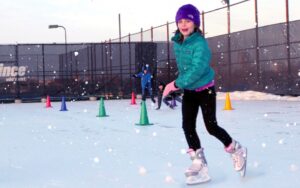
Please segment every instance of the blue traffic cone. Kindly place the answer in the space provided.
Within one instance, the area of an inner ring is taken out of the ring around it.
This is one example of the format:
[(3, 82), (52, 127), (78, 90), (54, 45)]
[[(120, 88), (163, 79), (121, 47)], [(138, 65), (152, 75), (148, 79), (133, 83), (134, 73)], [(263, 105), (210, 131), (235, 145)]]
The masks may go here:
[(63, 95), (62, 100), (61, 107), (60, 111), (68, 111), (66, 105), (65, 97)]

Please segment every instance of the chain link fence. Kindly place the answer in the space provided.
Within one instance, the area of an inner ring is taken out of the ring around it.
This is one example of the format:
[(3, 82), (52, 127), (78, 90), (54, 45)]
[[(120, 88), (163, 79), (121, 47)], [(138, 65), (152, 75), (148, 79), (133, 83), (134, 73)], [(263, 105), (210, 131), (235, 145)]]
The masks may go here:
[[(65, 96), (77, 99), (85, 99), (91, 96), (105, 96), (109, 98), (130, 98), (132, 92), (141, 93), (140, 81), (132, 77), (132, 74), (139, 72), (144, 64), (149, 64), (153, 75), (153, 87), (155, 93), (157, 81), (168, 82), (176, 78), (177, 69), (171, 39), (177, 27), (175, 23), (171, 22), (155, 27), (115, 39), (110, 39), (101, 43), (66, 44), (32, 44), (0, 45), (0, 100), (12, 100), (19, 98), (26, 100), (38, 100), (47, 95), (55, 97)], [(211, 11), (202, 13), (202, 27), (212, 51), (212, 65), (216, 72), (217, 91), (238, 91), (252, 90), (283, 95), (300, 95), (300, 78), (300, 20), (289, 21), (288, 6), (286, 8), (286, 20), (280, 23), (263, 26), (258, 25), (259, 17), (256, 0), (251, 1), (247, 0)], [(233, 32), (231, 26), (238, 24), (232, 21), (230, 15), (244, 6), (249, 7), (253, 5), (253, 15), (254, 25), (246, 29)], [(212, 26), (208, 25), (208, 20), (217, 16), (221, 16), (225, 22), (221, 27), (224, 31), (216, 36), (210, 36)]]

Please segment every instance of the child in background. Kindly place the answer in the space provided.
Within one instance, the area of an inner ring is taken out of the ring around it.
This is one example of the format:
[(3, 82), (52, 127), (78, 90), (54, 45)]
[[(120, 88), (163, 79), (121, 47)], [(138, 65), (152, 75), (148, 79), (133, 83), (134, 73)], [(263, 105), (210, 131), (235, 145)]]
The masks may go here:
[[(159, 82), (158, 87), (158, 108), (157, 106), (156, 110), (159, 110), (161, 106), (161, 103), (162, 101), (168, 106), (172, 109), (174, 109), (175, 106), (172, 104), (172, 100), (173, 102), (174, 100), (179, 102), (183, 102), (182, 101), (181, 97), (180, 99), (181, 93), (177, 92), (173, 92), (168, 95), (164, 97), (163, 96), (162, 97), (165, 86), (165, 84), (163, 82)], [(171, 101), (171, 103), (168, 102)]]
[(187, 153), (189, 154), (192, 161), (191, 166), (186, 170), (185, 174), (187, 178), (187, 184), (193, 184), (205, 182), (210, 180), (207, 163), (204, 154), (204, 150), (200, 142), (196, 129), (196, 123), (199, 107), (201, 108), (205, 126), (208, 132), (223, 143), (225, 151), (229, 153), (232, 157), (234, 165), (234, 169), (239, 172), (240, 172), (243, 177), (245, 174), (247, 149), (241, 145), (238, 141), (234, 140), (225, 130), (218, 125), (216, 117), (216, 95), (214, 79), (215, 74), (214, 71), (210, 65), (211, 57), (211, 52), (200, 28), (200, 14), (197, 8), (190, 3), (179, 8), (176, 15), (177, 30), (172, 40), (174, 43), (174, 50), (179, 73), (177, 79), (169, 83), (165, 88), (163, 93), (163, 97), (168, 95), (169, 93), (180, 89), (184, 90), (182, 105), (182, 125), (189, 149)]
[(156, 110), (159, 110), (161, 106), (163, 92), (165, 87), (165, 84), (163, 82), (159, 82), (158, 85), (158, 108), (157, 106)]
[(155, 103), (156, 102), (153, 95), (152, 90), (152, 83), (151, 85), (152, 76), (149, 69), (149, 65), (147, 64), (142, 68), (142, 72), (138, 73), (139, 74), (134, 74), (133, 77), (137, 78), (141, 78), (142, 97), (142, 100), (145, 101), (146, 99), (146, 89), (147, 89), (153, 103)]

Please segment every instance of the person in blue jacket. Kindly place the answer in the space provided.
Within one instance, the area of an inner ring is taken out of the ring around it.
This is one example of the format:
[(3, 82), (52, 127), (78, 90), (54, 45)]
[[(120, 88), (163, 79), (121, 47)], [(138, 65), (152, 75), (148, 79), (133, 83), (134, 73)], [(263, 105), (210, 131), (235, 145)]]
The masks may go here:
[(155, 103), (156, 102), (153, 95), (152, 88), (151, 79), (152, 81), (152, 76), (150, 72), (150, 69), (148, 64), (147, 64), (142, 68), (142, 72), (138, 73), (139, 74), (134, 74), (133, 77), (137, 78), (141, 78), (142, 97), (142, 100), (145, 101), (146, 99), (146, 89), (147, 89), (153, 103)]

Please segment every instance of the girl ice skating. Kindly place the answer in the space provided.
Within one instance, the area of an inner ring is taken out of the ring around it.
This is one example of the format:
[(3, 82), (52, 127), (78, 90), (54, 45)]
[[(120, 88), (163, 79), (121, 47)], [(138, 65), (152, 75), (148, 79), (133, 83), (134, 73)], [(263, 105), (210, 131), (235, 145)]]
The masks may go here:
[(193, 184), (205, 182), (210, 180), (210, 177), (208, 173), (208, 166), (205, 157), (203, 148), (201, 145), (200, 140), (196, 131), (196, 123), (199, 107), (201, 108), (205, 126), (209, 134), (214, 136), (221, 141), (224, 146), (226, 152), (230, 154), (233, 160), (235, 170), (241, 173), (243, 177), (245, 174), (247, 149), (234, 139), (222, 128), (218, 126), (216, 115), (216, 93), (214, 85), (214, 71), (210, 65), (211, 57), (211, 53), (207, 43), (203, 36), (202, 32), (199, 28), (200, 24), (200, 14), (197, 8), (190, 3), (179, 8), (176, 15), (177, 30), (172, 40), (174, 43), (174, 50), (179, 73), (177, 79), (168, 84), (163, 92), (163, 96), (167, 96), (171, 92), (180, 89), (184, 90), (182, 105), (182, 125), (186, 139), (189, 148), (188, 153), (192, 161), (191, 166), (187, 168), (185, 174), (187, 178), (186, 181), (187, 184)]

